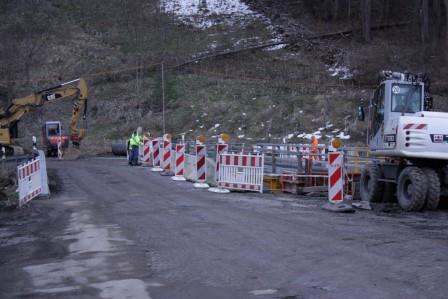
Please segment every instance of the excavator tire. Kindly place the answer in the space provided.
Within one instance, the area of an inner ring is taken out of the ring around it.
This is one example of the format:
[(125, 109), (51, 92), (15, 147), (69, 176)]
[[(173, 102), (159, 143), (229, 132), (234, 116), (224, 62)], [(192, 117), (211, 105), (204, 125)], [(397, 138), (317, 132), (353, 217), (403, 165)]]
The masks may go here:
[(428, 190), (426, 195), (426, 199), (425, 208), (429, 210), (437, 210), (440, 200), (440, 193), (441, 189), (440, 184), (440, 179), (437, 173), (434, 169), (428, 168), (423, 168), (424, 175), (426, 176), (428, 183)]
[(384, 187), (384, 183), (378, 180), (382, 177), (380, 166), (377, 164), (369, 164), (364, 167), (361, 174), (360, 189), (361, 198), (363, 201), (376, 202), (381, 202), (383, 194)]
[(411, 166), (404, 169), (401, 173), (398, 179), (397, 190), (397, 196), (398, 202), (401, 208), (406, 211), (419, 211), (423, 209), (427, 195), (428, 191), (428, 182), (422, 169), (415, 167)]

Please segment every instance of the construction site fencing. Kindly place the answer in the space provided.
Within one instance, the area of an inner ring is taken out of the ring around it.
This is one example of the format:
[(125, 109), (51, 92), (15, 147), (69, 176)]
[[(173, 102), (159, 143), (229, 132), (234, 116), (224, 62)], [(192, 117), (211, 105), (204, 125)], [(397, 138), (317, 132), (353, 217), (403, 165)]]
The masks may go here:
[[(227, 152), (232, 153), (247, 153), (251, 151), (251, 147), (244, 143), (225, 143), (229, 146)], [(213, 142), (206, 142), (205, 144), (207, 147), (207, 156), (213, 159), (216, 160), (216, 145), (219, 143)], [(195, 150), (195, 144), (197, 144), (193, 141), (189, 141), (185, 142), (186, 147), (185, 149), (187, 154), (193, 154)]]
[[(251, 145), (244, 143), (227, 143), (225, 154), (251, 155), (263, 155), (263, 173), (264, 187), (271, 191), (279, 191), (292, 193), (323, 192), (328, 191), (328, 153), (331, 152), (328, 146), (324, 144), (313, 146), (309, 144), (286, 144), (262, 143)], [(344, 193), (350, 195), (355, 198), (359, 196), (359, 183), (362, 169), (365, 164), (380, 158), (371, 157), (369, 149), (364, 147), (344, 147), (339, 150), (343, 152), (344, 182)], [(196, 148), (196, 141), (177, 141), (170, 144), (171, 152), (171, 172), (175, 172), (175, 151), (176, 145), (181, 143), (185, 145), (184, 177), (188, 180), (198, 182)], [(221, 160), (217, 159), (217, 142), (208, 141), (204, 144), (206, 148), (206, 183), (212, 186), (217, 186), (220, 170), (219, 164)], [(160, 152), (162, 152), (162, 144), (160, 144)]]
[(40, 150), (36, 156), (36, 157), (24, 163), (17, 166), (17, 182), (18, 186), (17, 190), (18, 196), (18, 203), (19, 207), (24, 205), (33, 199), (41, 195), (49, 195), (48, 181), (46, 165), (46, 161), (44, 152)]
[(219, 162), (220, 166), (218, 176), (218, 186), (222, 188), (244, 191), (253, 191), (263, 193), (264, 161), (264, 155), (260, 154), (254, 155), (247, 155), (241, 154), (227, 153), (219, 155)]
[(273, 174), (282, 174), (286, 172), (305, 173), (309, 173), (311, 168), (318, 168), (319, 171), (324, 172), (326, 169), (327, 151), (328, 152), (327, 148), (323, 143), (317, 146), (311, 146), (308, 144), (258, 144), (253, 146), (253, 151), (256, 153), (261, 153), (265, 155), (265, 172)]

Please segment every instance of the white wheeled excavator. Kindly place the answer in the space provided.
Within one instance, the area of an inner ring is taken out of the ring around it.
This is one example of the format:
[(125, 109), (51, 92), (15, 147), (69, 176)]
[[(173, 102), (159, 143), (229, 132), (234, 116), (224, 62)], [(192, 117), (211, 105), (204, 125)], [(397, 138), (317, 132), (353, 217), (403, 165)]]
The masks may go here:
[[(448, 189), (448, 113), (431, 111), (433, 102), (429, 92), (430, 83), (427, 76), (387, 71), (383, 71), (380, 75), (380, 82), (369, 104), (368, 115), (368, 130), (367, 135), (370, 153), (373, 157), (372, 162), (364, 166), (361, 176), (360, 191), (362, 200), (373, 202), (389, 201), (396, 198), (401, 208), (407, 211), (419, 211), (423, 209), (435, 210), (439, 207), (440, 198)], [(363, 107), (359, 107), (358, 114), (358, 119), (363, 121), (365, 115)]]

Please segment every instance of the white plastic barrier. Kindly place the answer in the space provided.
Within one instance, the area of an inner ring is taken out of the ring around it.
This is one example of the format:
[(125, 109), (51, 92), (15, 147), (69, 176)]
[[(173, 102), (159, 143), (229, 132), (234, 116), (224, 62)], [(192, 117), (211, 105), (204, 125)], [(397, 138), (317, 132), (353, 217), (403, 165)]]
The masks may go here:
[(220, 157), (220, 166), (218, 178), (219, 178), (218, 185), (221, 188), (246, 191), (253, 191), (263, 193), (264, 160), (264, 155), (253, 155), (231, 154), (222, 154)]
[(151, 155), (151, 146), (152, 142), (149, 138), (145, 137), (143, 138), (142, 153), (142, 162), (141, 160), (142, 166), (152, 166)]
[[(196, 156), (194, 155), (189, 154), (185, 154), (184, 176), (188, 181), (192, 181), (192, 182), (196, 181)], [(215, 162), (214, 160), (210, 158), (206, 158), (206, 182), (210, 185), (215, 185), (216, 187), (215, 174)]]
[(50, 196), (50, 192), (48, 183), (48, 179), (46, 163), (46, 159), (45, 154), (43, 150), (38, 150), (39, 158), (40, 162), (41, 182), (41, 196), (45, 196), (49, 197)]
[(329, 197), (329, 201), (333, 203), (339, 203), (343, 201), (344, 197), (344, 193), (343, 189), (344, 185), (343, 164), (343, 152), (333, 152), (328, 154), (328, 175), (329, 179), (328, 181), (329, 193), (328, 191)]
[(42, 188), (41, 167), (40, 160), (41, 159), (37, 158), (17, 167), (18, 184), (19, 202), (19, 207), (20, 207), (28, 202), (42, 193)]

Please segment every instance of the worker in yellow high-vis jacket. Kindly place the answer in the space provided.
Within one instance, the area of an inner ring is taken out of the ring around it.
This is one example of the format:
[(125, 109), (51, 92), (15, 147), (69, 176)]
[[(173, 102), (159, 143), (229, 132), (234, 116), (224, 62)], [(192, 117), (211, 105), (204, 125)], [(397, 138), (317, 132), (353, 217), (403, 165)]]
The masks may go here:
[(129, 163), (132, 167), (138, 165), (139, 149), (140, 145), (142, 145), (142, 128), (138, 127), (136, 131), (132, 133), (131, 137), (129, 141), (130, 152)]

